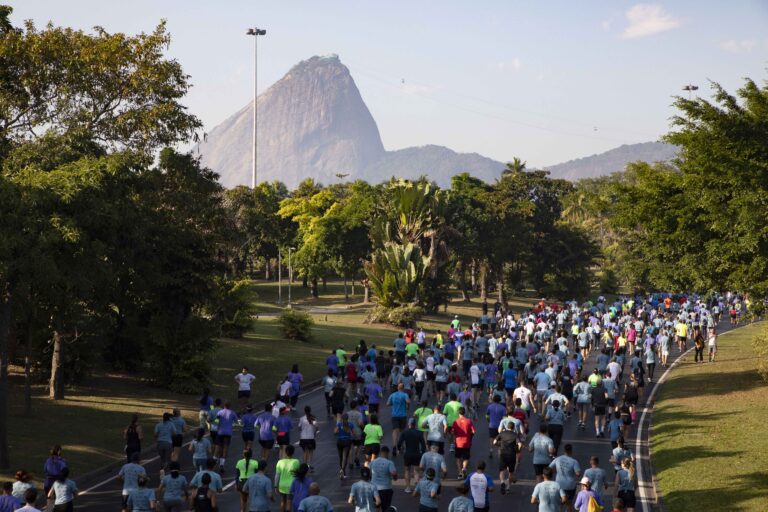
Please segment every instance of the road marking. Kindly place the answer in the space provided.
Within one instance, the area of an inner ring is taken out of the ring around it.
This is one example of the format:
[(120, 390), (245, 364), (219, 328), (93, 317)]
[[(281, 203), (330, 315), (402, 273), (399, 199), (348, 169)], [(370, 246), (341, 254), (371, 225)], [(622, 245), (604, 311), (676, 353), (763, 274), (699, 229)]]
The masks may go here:
[[(649, 397), (647, 397), (638, 425), (638, 429), (635, 442), (636, 461), (636, 474), (638, 477), (638, 493), (643, 512), (650, 512), (650, 507), (646, 490), (646, 486), (652, 488), (655, 494), (657, 494), (652, 475), (650, 483), (645, 481), (642, 472), (642, 462), (643, 458), (640, 454), (642, 444), (643, 426), (646, 415), (649, 410), (649, 404), (653, 404), (653, 400), (655, 396), (656, 392), (666, 379), (670, 371), (677, 366), (684, 357), (695, 348), (695, 344), (679, 356), (666, 370), (662, 376), (655, 384)], [(718, 335), (718, 338), (733, 332), (747, 325), (742, 325)], [(647, 442), (649, 466), (650, 466), (650, 437)]]

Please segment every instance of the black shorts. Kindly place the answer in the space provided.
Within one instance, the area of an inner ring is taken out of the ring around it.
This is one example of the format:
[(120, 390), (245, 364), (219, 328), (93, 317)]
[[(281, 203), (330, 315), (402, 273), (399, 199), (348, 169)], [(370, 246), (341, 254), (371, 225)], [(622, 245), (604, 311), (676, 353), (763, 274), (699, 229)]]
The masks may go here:
[(216, 444), (219, 446), (229, 446), (231, 443), (231, 435), (223, 435), (219, 434), (218, 436), (217, 434)]
[(315, 439), (300, 439), (299, 444), (300, 447), (304, 450), (315, 450), (316, 448), (316, 443)]
[(534, 464), (534, 471), (536, 476), (541, 476), (543, 473), (544, 468), (548, 467), (548, 464)]
[(495, 439), (498, 435), (498, 428), (492, 428), (490, 427), (488, 428), (489, 436), (491, 439)]
[(597, 416), (605, 416), (606, 412), (606, 407), (602, 406), (596, 406), (592, 409), (594, 410), (594, 415)]
[(455, 457), (456, 459), (465, 460), (469, 460), (470, 458), (470, 453), (471, 449), (469, 448), (460, 448), (456, 447), (455, 450)]
[(517, 458), (516, 454), (512, 455), (508, 454), (501, 454), (500, 458), (499, 467), (499, 473), (506, 470), (510, 472), (514, 472), (516, 467)]
[(331, 409), (333, 414), (335, 415), (339, 415), (343, 413), (344, 411), (344, 404), (338, 405), (333, 405), (332, 403)]
[(574, 500), (576, 493), (576, 488), (569, 490), (563, 490), (564, 493), (568, 502), (572, 502)]
[(435, 379), (435, 373), (433, 372), (427, 371), (427, 380), (432, 381), (436, 380)]
[(407, 418), (405, 417), (392, 417), (391, 420), (391, 424), (393, 429), (398, 429), (403, 430), (406, 428), (407, 424)]
[(259, 443), (262, 448), (266, 450), (270, 450), (274, 447), (275, 443), (274, 439), (270, 440), (259, 440)]
[(482, 383), (474, 383), (470, 386), (474, 389), (482, 389), (483, 386)]
[(618, 492), (618, 497), (622, 499), (625, 507), (630, 508), (636, 508), (636, 498), (634, 490), (626, 490)]
[(417, 454), (408, 454), (407, 452), (404, 456), (404, 466), (419, 466), (421, 458), (421, 455)]
[(238, 399), (243, 398), (250, 398), (251, 396), (251, 391), (249, 390), (238, 390), (238, 394), (237, 395)]
[(277, 438), (277, 444), (280, 446), (286, 446), (290, 444), (290, 433), (286, 433), (283, 435), (278, 435)]
[(615, 405), (615, 398), (608, 398), (607, 400), (608, 404), (610, 407), (614, 407)]
[(217, 444), (218, 432), (213, 430), (212, 430), (209, 432), (210, 436), (210, 440), (213, 446)]
[(364, 453), (369, 456), (378, 456), (380, 449), (380, 444), (378, 443), (372, 443), (364, 446)]
[(247, 443), (248, 442), (252, 442), (255, 438), (255, 434), (254, 430), (249, 432), (243, 432), (241, 433), (243, 441)]
[(175, 434), (173, 435), (172, 436), (172, 447), (175, 448), (179, 448), (182, 446), (183, 442), (183, 435), (181, 434)]
[(445, 391), (447, 387), (447, 382), (436, 381), (436, 387), (437, 391)]

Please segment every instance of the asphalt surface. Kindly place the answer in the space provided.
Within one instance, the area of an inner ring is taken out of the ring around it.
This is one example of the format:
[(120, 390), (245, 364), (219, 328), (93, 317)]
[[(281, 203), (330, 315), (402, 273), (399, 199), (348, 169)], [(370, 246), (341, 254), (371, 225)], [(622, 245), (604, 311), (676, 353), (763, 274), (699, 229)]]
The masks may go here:
[[(314, 389), (301, 396), (296, 411), (302, 411), (305, 405), (310, 405), (318, 418), (317, 450), (314, 459), (315, 473), (309, 476), (321, 486), (321, 494), (331, 500), (336, 511), (349, 511), (355, 508), (347, 503), (350, 486), (359, 479), (359, 470), (349, 470), (347, 480), (341, 481), (338, 477), (338, 461), (335, 438), (333, 434), (334, 421), (326, 419), (324, 397), (321, 389)], [(506, 495), (501, 495), (499, 491), (497, 455), (490, 459), (488, 430), (484, 415), (486, 404), (484, 400), (478, 410), (479, 419), (476, 423), (477, 433), (473, 441), (470, 471), (479, 460), (486, 460), (488, 468), (485, 472), (495, 479), (496, 490), (491, 495), (490, 510), (503, 510), (511, 512), (537, 510), (529, 503), (535, 479), (531, 456), (526, 447), (517, 470), (518, 482), (510, 487)], [(611, 454), (610, 441), (606, 438), (596, 438), (591, 413), (585, 430), (578, 430), (576, 413), (566, 423), (559, 455), (563, 453), (563, 447), (567, 442), (573, 445), (573, 455), (579, 462), (582, 472), (589, 467), (589, 458), (594, 455), (599, 457), (601, 466), (606, 472), (610, 487), (603, 495), (612, 501), (614, 469), (609, 462)], [(88, 490), (76, 500), (75, 510), (92, 512), (119, 511), (121, 501), (121, 485), (118, 479), (107, 480), (114, 475), (101, 475), (86, 481), (77, 481), (80, 491)], [(242, 452), (243, 444), (240, 434), (236, 430), (226, 462), (224, 477), (225, 490), (219, 497), (219, 512), (239, 512), (239, 495), (234, 486), (235, 471), (234, 467)], [(656, 511), (659, 506), (652, 487), (652, 468), (648, 461), (648, 430), (651, 419), (650, 409), (646, 416), (639, 444), (635, 445), (637, 424), (633, 426), (626, 445), (638, 456), (643, 458), (642, 479), (649, 483), (645, 493), (649, 497), (642, 509)], [(418, 499), (405, 493), (402, 456), (393, 457), (400, 478), (393, 483), (394, 493), (393, 505), (401, 511), (414, 511), (418, 509)], [(446, 511), (452, 498), (458, 495), (453, 488), (459, 484), (453, 455), (446, 452), (447, 477), (444, 481), (439, 506), (439, 511)], [(383, 445), (391, 446), (390, 410), (382, 405), (379, 416), (385, 433)], [(193, 475), (191, 453), (184, 447), (180, 460), (183, 473), (190, 481)], [(159, 462), (155, 459), (144, 463), (152, 486), (159, 484)], [(644, 397), (648, 397), (665, 369), (657, 368), (654, 382), (646, 384)], [(274, 466), (278, 458), (277, 450), (272, 450), (267, 475), (270, 479), (274, 478)], [(529, 421), (529, 439), (538, 428), (540, 420), (534, 414)], [(594, 353), (584, 365), (584, 373), (588, 374), (596, 366)], [(680, 356), (675, 344), (670, 351), (670, 364)], [(727, 322), (721, 322), (718, 333), (722, 334), (731, 329)], [(298, 442), (298, 431), (296, 427), (292, 433), (292, 441)], [(628, 378), (627, 363), (620, 389)], [(295, 411), (293, 419), (295, 426), (301, 413)], [(638, 421), (645, 403), (641, 401), (638, 413)], [(295, 456), (301, 459), (301, 450), (297, 445)], [(279, 510), (279, 503), (275, 502), (271, 510)], [(412, 402), (410, 413), (416, 408)], [(435, 402), (432, 396), (430, 405)]]

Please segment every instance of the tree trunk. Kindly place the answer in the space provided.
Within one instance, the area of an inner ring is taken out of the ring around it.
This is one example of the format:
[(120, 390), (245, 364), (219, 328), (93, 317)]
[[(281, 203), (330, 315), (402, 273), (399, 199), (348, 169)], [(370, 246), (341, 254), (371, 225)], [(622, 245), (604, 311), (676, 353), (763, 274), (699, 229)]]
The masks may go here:
[(60, 400), (64, 399), (64, 378), (63, 374), (64, 354), (64, 342), (59, 331), (53, 331), (53, 350), (51, 366), (51, 375), (49, 385), (49, 398), (56, 400)]
[(460, 262), (457, 275), (458, 275), (458, 282), (459, 286), (462, 296), (462, 301), (466, 302), (470, 302), (470, 296), (467, 287), (465, 271), (465, 261)]
[(500, 277), (497, 283), (498, 293), (498, 302), (505, 306), (506, 308), (506, 296), (505, 292), (503, 279)]
[(0, 298), (0, 469), (10, 469), (7, 425), (8, 411), (8, 352), (9, 334), (12, 315), (12, 297), (9, 291), (6, 290)]
[(308, 286), (308, 278), (305, 274), (302, 278), (302, 286), (303, 288), (307, 288)]
[(265, 278), (268, 282), (270, 279), (270, 260), (269, 258), (265, 258)]
[(470, 283), (473, 293), (477, 293), (476, 270), (476, 260), (473, 259), (470, 266)]
[(312, 297), (317, 298), (319, 297), (318, 288), (318, 280), (315, 276), (311, 280), (311, 293)]
[(327, 280), (326, 276), (324, 276), (320, 279), (322, 279), (322, 288), (324, 293), (327, 293)]
[(345, 273), (343, 277), (344, 288), (345, 302), (348, 302), (349, 298), (347, 283), (347, 277)]
[(355, 280), (356, 279), (352, 278), (351, 283), (351, 294), (354, 298), (355, 292)]
[(366, 282), (364, 285), (364, 294), (363, 303), (365, 304), (369, 304), (370, 302), (370, 288)]
[(32, 343), (33, 321), (34, 315), (30, 315), (28, 322), (27, 337), (26, 341), (24, 365), (25, 380), (24, 397), (24, 415), (29, 418), (32, 414), (31, 385), (31, 349)]
[(486, 265), (482, 265), (480, 269), (480, 299), (484, 301), (487, 300), (487, 270), (485, 266)]

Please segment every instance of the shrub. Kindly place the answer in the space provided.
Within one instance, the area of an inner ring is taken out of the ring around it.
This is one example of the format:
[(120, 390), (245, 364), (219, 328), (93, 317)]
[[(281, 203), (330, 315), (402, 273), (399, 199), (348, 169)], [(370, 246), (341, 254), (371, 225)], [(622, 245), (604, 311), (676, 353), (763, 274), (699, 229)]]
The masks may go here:
[(254, 283), (249, 280), (243, 280), (225, 283), (220, 306), (221, 330), (223, 335), (232, 338), (242, 338), (245, 332), (252, 328), (254, 318), (257, 314), (257, 310), (254, 303), (257, 298)]
[(310, 341), (312, 336), (311, 329), (315, 322), (310, 315), (304, 312), (293, 309), (286, 309), (278, 318), (278, 323), (284, 336), (290, 339), (305, 341)]
[(615, 272), (611, 269), (605, 269), (602, 274), (600, 278), (599, 285), (599, 289), (602, 294), (617, 294), (619, 290), (619, 286), (618, 279)]
[(367, 319), (368, 323), (388, 323), (402, 327), (414, 326), (416, 321), (426, 312), (422, 307), (413, 305), (405, 305), (392, 308), (387, 308), (380, 305), (372, 309)]

